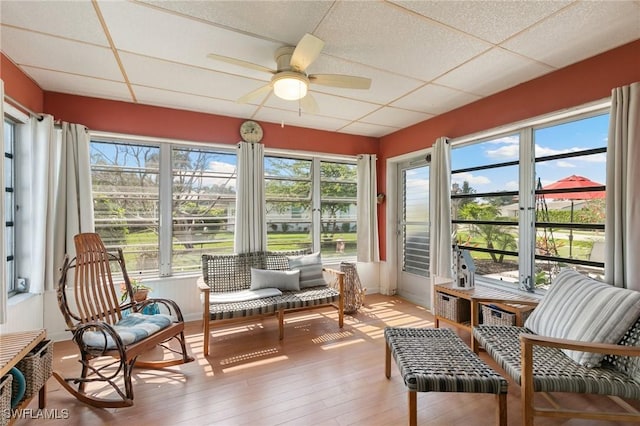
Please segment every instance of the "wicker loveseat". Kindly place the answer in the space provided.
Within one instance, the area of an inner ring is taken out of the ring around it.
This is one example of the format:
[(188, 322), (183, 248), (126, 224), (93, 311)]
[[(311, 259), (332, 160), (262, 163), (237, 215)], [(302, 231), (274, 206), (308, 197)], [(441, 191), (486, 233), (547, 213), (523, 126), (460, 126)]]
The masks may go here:
[[(523, 425), (532, 425), (534, 416), (557, 417), (640, 422), (640, 414), (621, 398), (640, 399), (640, 292), (614, 287), (594, 280), (571, 270), (565, 270), (558, 275), (538, 306), (529, 317), (523, 327), (482, 325), (473, 328), (473, 337), (521, 388)], [(549, 392), (563, 392), (607, 395), (623, 409), (612, 412), (601, 412), (563, 409)], [(534, 392), (541, 392), (553, 408), (535, 407)], [(477, 299), (474, 303), (490, 303), (490, 300)]]
[[(279, 337), (282, 341), (284, 334), (284, 313), (328, 306), (334, 306), (338, 311), (339, 328), (343, 328), (344, 316), (344, 272), (322, 267), (319, 253), (313, 254), (305, 250), (284, 252), (256, 252), (239, 254), (209, 255), (202, 255), (202, 277), (198, 282), (203, 308), (204, 355), (209, 355), (210, 329), (211, 325), (245, 320), (249, 318), (277, 316), (279, 320)], [(259, 280), (263, 282), (256, 288)]]

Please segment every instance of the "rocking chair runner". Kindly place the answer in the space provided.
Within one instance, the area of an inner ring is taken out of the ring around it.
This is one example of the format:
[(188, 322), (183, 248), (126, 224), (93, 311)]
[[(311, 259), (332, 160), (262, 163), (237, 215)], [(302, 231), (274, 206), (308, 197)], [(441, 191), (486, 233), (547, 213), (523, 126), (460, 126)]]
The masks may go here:
[[(61, 385), (80, 400), (90, 405), (109, 408), (133, 406), (133, 394), (131, 375), (133, 367), (152, 368), (162, 368), (190, 362), (195, 360), (186, 353), (183, 316), (176, 302), (166, 299), (150, 299), (140, 302), (134, 302), (133, 291), (126, 269), (122, 249), (116, 255), (108, 253), (98, 234), (84, 233), (75, 236), (76, 258), (71, 260), (66, 255), (57, 291), (59, 306), (81, 354), (81, 376), (74, 378), (65, 378), (56, 372), (52, 373)], [(156, 361), (137, 361), (137, 357), (158, 345), (180, 354), (180, 358)], [(87, 392), (86, 385), (93, 382), (102, 382), (112, 386), (120, 399), (104, 399)], [(128, 295), (128, 301), (121, 305), (112, 278), (112, 267), (119, 266)], [(71, 269), (75, 269), (73, 293), (75, 299), (71, 305), (67, 299), (67, 274)], [(145, 315), (141, 313), (144, 307), (154, 303), (161, 305), (169, 314)], [(166, 344), (175, 338), (179, 344), (180, 351), (171, 348)], [(97, 358), (114, 357), (109, 363), (97, 363)], [(124, 391), (118, 384), (121, 373), (124, 384)], [(130, 314), (123, 317), (124, 310), (129, 310)]]

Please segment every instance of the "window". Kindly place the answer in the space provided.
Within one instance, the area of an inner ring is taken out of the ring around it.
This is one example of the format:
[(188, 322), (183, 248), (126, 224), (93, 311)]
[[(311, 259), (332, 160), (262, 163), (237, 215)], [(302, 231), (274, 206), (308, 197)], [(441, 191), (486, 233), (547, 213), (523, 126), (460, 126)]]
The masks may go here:
[(304, 248), (320, 251), (324, 259), (345, 260), (356, 260), (356, 237), (357, 167), (355, 162), (345, 162), (331, 161), (318, 158), (296, 158), (273, 156), (265, 156), (264, 168), (265, 172), (267, 230), (267, 246), (269, 250), (290, 250)]
[(229, 253), (233, 251), (233, 240), (235, 200), (236, 155), (231, 151), (173, 145), (166, 143), (141, 143), (122, 141), (92, 140), (91, 155), (95, 226), (108, 248), (123, 247), (129, 271), (164, 276), (197, 271), (201, 269), (201, 255), (205, 252)]
[(535, 146), (536, 205), (535, 228), (535, 260), (534, 278), (536, 287), (546, 288), (561, 267), (571, 266), (580, 271), (604, 278), (604, 231), (605, 209), (606, 153), (609, 116), (605, 114), (535, 129), (533, 135)]
[(9, 294), (16, 292), (16, 274), (15, 255), (16, 251), (15, 240), (15, 213), (16, 209), (15, 188), (15, 123), (4, 119), (4, 215), (4, 237), (6, 270), (6, 288)]
[(606, 151), (609, 116), (601, 111), (555, 121), (548, 120), (542, 125), (523, 127), (501, 135), (454, 144), (452, 151), (452, 223), (456, 241), (461, 247), (470, 251), (476, 265), (476, 274), (487, 280), (527, 290), (546, 289), (561, 267), (571, 267), (593, 275), (602, 275), (604, 266), (603, 259), (604, 236)]

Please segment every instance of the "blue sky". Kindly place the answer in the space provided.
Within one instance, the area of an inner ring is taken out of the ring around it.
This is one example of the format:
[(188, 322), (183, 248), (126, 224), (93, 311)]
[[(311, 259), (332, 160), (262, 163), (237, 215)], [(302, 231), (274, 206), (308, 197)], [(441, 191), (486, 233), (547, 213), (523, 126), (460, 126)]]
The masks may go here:
[[(588, 149), (606, 147), (609, 121), (609, 115), (605, 114), (559, 125), (534, 130), (535, 154), (539, 157)], [(480, 143), (452, 149), (452, 170), (514, 160), (518, 159), (519, 135), (515, 134)], [(605, 184), (606, 168), (606, 153), (594, 155), (536, 163), (536, 178), (540, 178), (543, 186), (571, 175), (583, 176), (601, 184)], [(455, 175), (452, 182), (461, 184), (465, 180), (478, 192), (488, 192), (518, 189), (518, 166), (504, 168), (492, 169)]]

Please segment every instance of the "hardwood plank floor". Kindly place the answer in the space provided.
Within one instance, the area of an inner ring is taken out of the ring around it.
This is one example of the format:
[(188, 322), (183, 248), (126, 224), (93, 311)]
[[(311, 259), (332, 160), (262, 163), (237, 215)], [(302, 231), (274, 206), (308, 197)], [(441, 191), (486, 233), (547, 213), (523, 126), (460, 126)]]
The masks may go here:
[[(292, 314), (285, 317), (285, 339), (279, 342), (277, 320), (273, 318), (215, 328), (212, 337), (211, 356), (203, 357), (201, 323), (187, 323), (188, 346), (196, 361), (186, 365), (159, 370), (134, 370), (134, 407), (119, 409), (97, 409), (78, 402), (52, 379), (48, 381), (47, 408), (60, 417), (66, 413), (68, 419), (18, 419), (16, 425), (38, 424), (95, 425), (103, 424), (170, 425), (402, 425), (408, 423), (408, 406), (407, 391), (394, 363), (390, 381), (384, 376), (384, 342), (383, 331), (385, 326), (434, 327), (433, 316), (424, 309), (397, 297), (367, 295), (365, 306), (353, 316), (346, 315), (344, 329), (338, 329), (336, 310), (329, 308)], [(418, 393), (418, 423), (424, 425), (494, 425), (496, 404), (494, 395), (446, 393)], [(67, 376), (77, 375), (79, 369), (76, 346), (68, 341), (54, 344), (54, 369)], [(563, 395), (563, 399), (579, 410), (610, 409), (615, 406), (606, 397)], [(520, 392), (518, 386), (511, 381), (508, 399), (509, 425), (520, 425)], [(535, 425), (588, 425), (617, 424), (574, 420), (538, 419)], [(483, 352), (481, 357), (499, 371), (494, 362)], [(28, 406), (36, 414), (37, 398)], [(458, 332), (468, 341), (468, 333)], [(153, 356), (164, 356), (160, 350)]]

